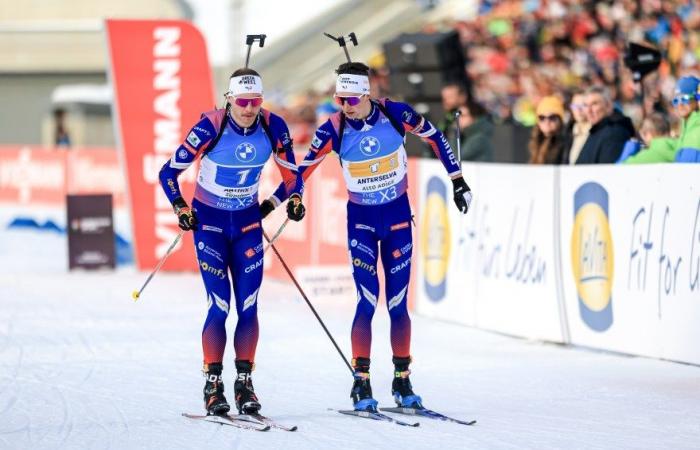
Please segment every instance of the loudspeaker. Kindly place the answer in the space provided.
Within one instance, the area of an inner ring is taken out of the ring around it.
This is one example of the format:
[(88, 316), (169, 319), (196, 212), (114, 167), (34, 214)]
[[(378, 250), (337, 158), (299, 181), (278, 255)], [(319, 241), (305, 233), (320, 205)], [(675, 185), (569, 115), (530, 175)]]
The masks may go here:
[(441, 87), (446, 80), (441, 71), (431, 71), (429, 72), (391, 72), (389, 79), (391, 92), (402, 95), (406, 100), (410, 100), (418, 98), (437, 100), (441, 99)]
[(400, 35), (395, 39), (384, 44), (384, 48), (387, 64), (392, 72), (399, 71), (411, 71), (442, 70), (454, 67), (460, 67), (464, 72), (465, 62), (465, 56), (456, 30), (445, 33), (437, 33), (429, 34), (417, 33), (409, 34), (405, 33)]
[(633, 73), (635, 81), (639, 81), (648, 74), (654, 71), (659, 67), (662, 57), (660, 52), (653, 48), (630, 42), (625, 52), (624, 59), (625, 64)]

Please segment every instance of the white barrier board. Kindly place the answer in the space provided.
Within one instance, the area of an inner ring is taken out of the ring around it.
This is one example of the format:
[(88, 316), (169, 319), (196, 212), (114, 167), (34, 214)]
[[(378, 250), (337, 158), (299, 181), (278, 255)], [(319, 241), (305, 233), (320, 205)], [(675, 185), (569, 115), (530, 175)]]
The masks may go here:
[(554, 202), (555, 167), (530, 167), (523, 171), (520, 165), (464, 164), (465, 177), (474, 193), (472, 207), (467, 217), (460, 217), (452, 199), (452, 185), (438, 161), (420, 162), (419, 203), (420, 219), (419, 223), (418, 280), (417, 310), (422, 314), (524, 337), (560, 342), (564, 342), (557, 298), (557, 264)]
[(572, 343), (618, 351), (700, 364), (700, 219), (700, 165), (675, 165), (561, 167), (561, 206), (562, 272), (565, 302)]

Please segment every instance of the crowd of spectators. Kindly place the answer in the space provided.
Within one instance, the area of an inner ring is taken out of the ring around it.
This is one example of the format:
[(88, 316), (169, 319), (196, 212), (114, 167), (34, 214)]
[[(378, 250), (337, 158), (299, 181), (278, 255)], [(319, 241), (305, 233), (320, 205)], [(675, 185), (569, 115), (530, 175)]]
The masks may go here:
[[(570, 164), (668, 162), (676, 160), (681, 149), (700, 149), (700, 117), (697, 112), (698, 80), (694, 75), (700, 73), (700, 7), (696, 2), (685, 0), (621, 0), (599, 1), (541, 0), (520, 1), (481, 1), (478, 17), (474, 20), (431, 24), (425, 31), (457, 30), (468, 60), (466, 70), (469, 82), (463, 102), (456, 108), (451, 105), (452, 94), (443, 89), (443, 105), (449, 118), (457, 110), (462, 112), (481, 104), (492, 122), (532, 127), (531, 137), (528, 147), (530, 164)], [(659, 51), (663, 57), (659, 67), (638, 82), (623, 60), (629, 42), (635, 42)], [(463, 147), (473, 125), (460, 128)], [(682, 156), (687, 162), (693, 158), (687, 150)], [(467, 160), (484, 160), (466, 156)]]
[[(552, 0), (481, 0), (478, 17), (469, 21), (448, 21), (426, 25), (424, 32), (457, 31), (467, 58), (466, 73), (469, 84), (449, 83), (442, 88), (443, 106), (447, 114), (438, 126), (444, 131), (452, 128), (458, 110), (462, 159), (474, 161), (493, 161), (492, 138), (496, 124), (533, 127), (528, 148), (530, 162), (556, 164), (673, 161), (680, 148), (700, 149), (700, 117), (697, 112), (697, 77), (700, 72), (700, 5), (691, 0), (618, 0), (596, 1)], [(311, 93), (299, 97), (299, 103), (288, 106), (291, 125), (299, 143), (310, 137), (315, 124), (335, 110), (329, 92), (320, 95)], [(632, 41), (661, 51), (662, 60), (658, 68), (638, 82), (623, 62), (626, 48)], [(375, 67), (374, 96), (387, 93), (385, 67)]]

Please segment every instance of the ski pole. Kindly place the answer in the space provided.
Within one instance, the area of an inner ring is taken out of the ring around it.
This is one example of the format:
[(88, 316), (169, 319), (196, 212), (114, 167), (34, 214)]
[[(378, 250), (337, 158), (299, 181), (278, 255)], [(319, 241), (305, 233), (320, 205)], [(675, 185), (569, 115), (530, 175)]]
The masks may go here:
[[(455, 112), (455, 119), (456, 137), (456, 141), (458, 157), (458, 161), (460, 173), (462, 169), (461, 150), (461, 132), (459, 124), (459, 117), (461, 113), (458, 108)], [(461, 214), (465, 212), (464, 210), (460, 210)], [(460, 223), (461, 225), (461, 218)]]
[(183, 230), (178, 233), (178, 234), (168, 249), (155, 268), (148, 277), (142, 287), (137, 291), (133, 291), (132, 296), (133, 300), (137, 301), (141, 294), (148, 284), (164, 263), (165, 261), (184, 234), (186, 232)]
[(263, 254), (265, 254), (270, 247), (281, 234), (283, 230), (286, 226), (290, 219), (288, 217), (283, 223), (278, 230), (269, 241), (267, 245), (264, 249)]
[(354, 370), (331, 334), (323, 321), (311, 303), (289, 268), (278, 251), (275, 246), (270, 240), (265, 232), (263, 230), (263, 234), (265, 238), (269, 243), (285, 270), (299, 291), (301, 295), (317, 319), (336, 349), (345, 364), (354, 376)]

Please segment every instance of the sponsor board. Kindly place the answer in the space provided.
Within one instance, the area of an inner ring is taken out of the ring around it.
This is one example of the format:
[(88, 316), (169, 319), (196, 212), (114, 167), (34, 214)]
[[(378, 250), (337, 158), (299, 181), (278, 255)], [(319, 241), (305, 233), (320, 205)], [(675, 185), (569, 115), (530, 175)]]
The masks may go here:
[(562, 168), (560, 193), (561, 205), (562, 269), (564, 297), (572, 343), (597, 348), (700, 364), (700, 330), (697, 326), (697, 319), (700, 315), (700, 186), (698, 182), (698, 166), (690, 164), (666, 164), (628, 167), (601, 166), (592, 171), (576, 167)]
[[(210, 109), (213, 102), (213, 90), (206, 48), (202, 35), (190, 22), (173, 20), (110, 20), (106, 21), (110, 63), (110, 77), (115, 90), (113, 117), (118, 121), (118, 140), (127, 181), (133, 224), (136, 263), (140, 270), (149, 270), (155, 266), (178, 234), (177, 220), (158, 180), (159, 169), (186, 139), (194, 146), (198, 136), (185, 134), (198, 120), (201, 113)], [(196, 261), (192, 256), (192, 240), (189, 233), (170, 256), (164, 266), (166, 270), (196, 269)], [(184, 199), (192, 199), (197, 168), (196, 164), (182, 174), (178, 180)]]
[(521, 166), (478, 164), (464, 165), (464, 175), (474, 192), (474, 201), (468, 215), (461, 216), (452, 200), (451, 185), (443, 166), (437, 161), (420, 161), (420, 177), (421, 203), (419, 207), (421, 244), (419, 248), (420, 282), (417, 310), (427, 315), (515, 335), (558, 342), (565, 340), (559, 311), (555, 265), (557, 260), (554, 240), (553, 195), (541, 195), (553, 191), (555, 180), (554, 167), (529, 167), (521, 171)]

